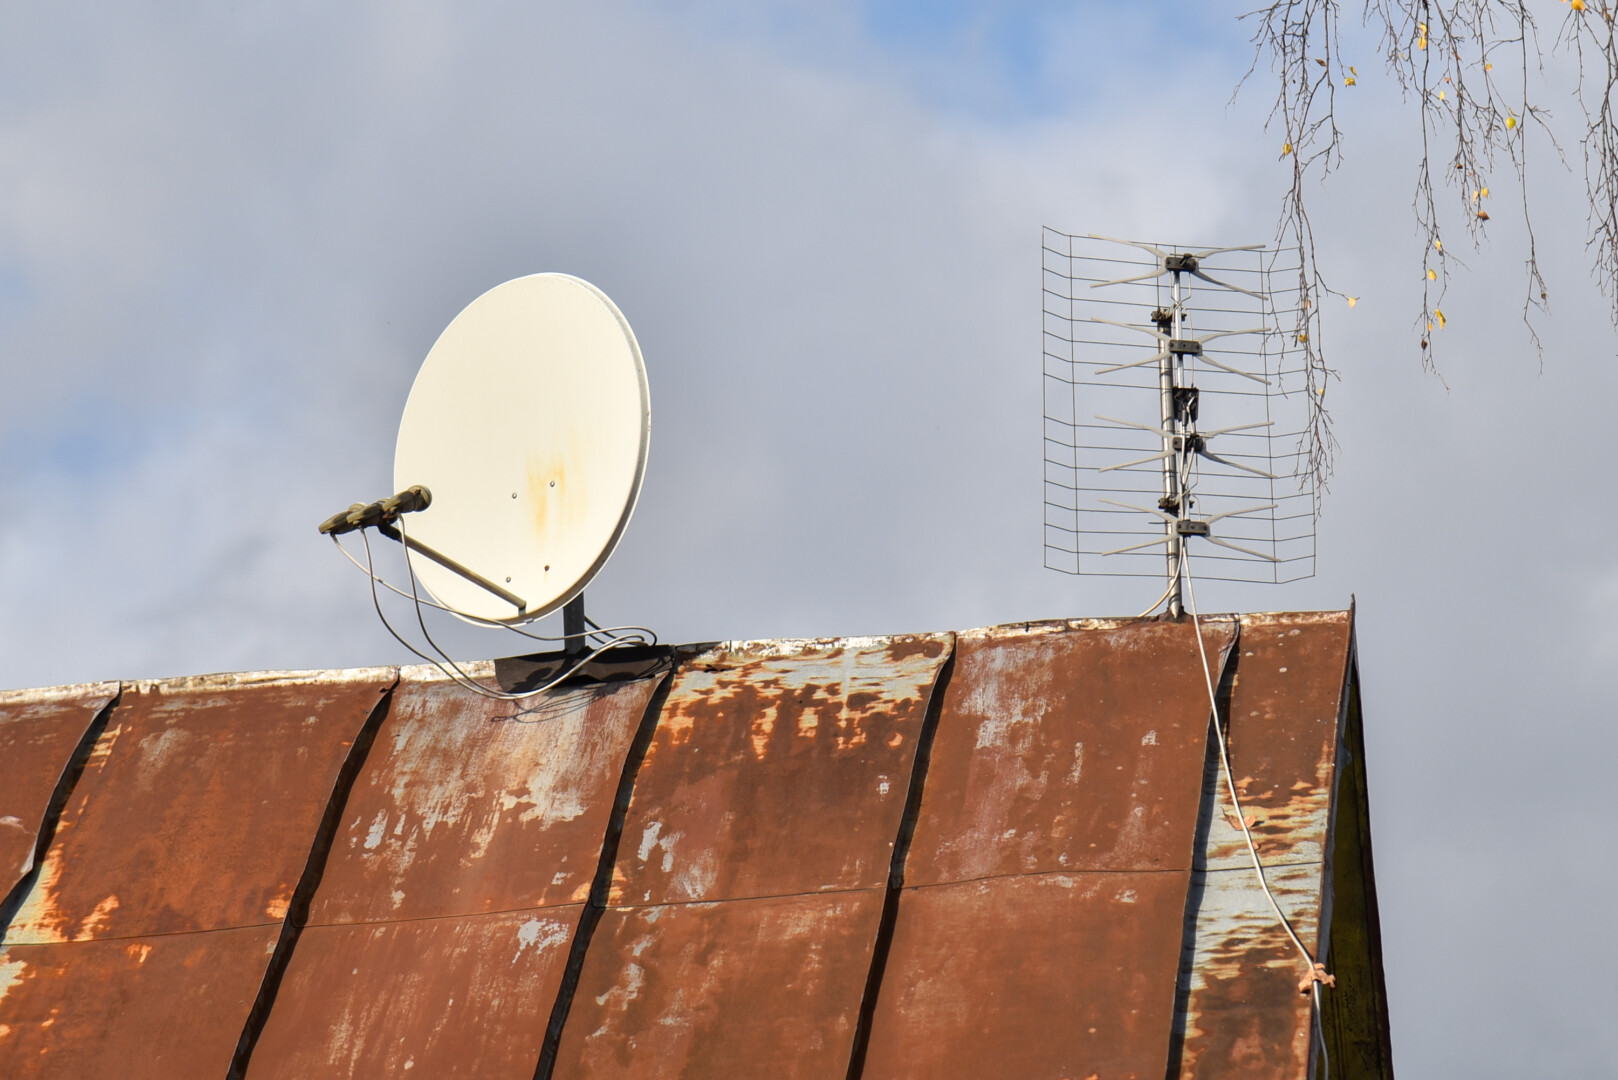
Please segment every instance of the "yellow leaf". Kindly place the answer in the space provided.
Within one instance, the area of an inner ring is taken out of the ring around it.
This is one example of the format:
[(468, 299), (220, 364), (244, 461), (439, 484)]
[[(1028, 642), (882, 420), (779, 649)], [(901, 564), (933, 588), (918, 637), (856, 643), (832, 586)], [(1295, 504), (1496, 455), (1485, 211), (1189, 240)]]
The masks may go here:
[(1430, 268), (1427, 271), (1428, 280), (1436, 280), (1436, 271)]
[(1436, 308), (1434, 312), (1438, 324), (1438, 328), (1441, 329), (1446, 325), (1447, 320), (1442, 311)]
[(1344, 83), (1345, 87), (1356, 86), (1357, 80), (1351, 76), (1345, 78)]
[(1282, 147), (1281, 157), (1285, 157), (1291, 154), (1293, 150), (1292, 144), (1288, 142)]
[(1506, 129), (1514, 129), (1517, 124), (1517, 118), (1513, 115), (1508, 115), (1508, 116), (1505, 122)]
[(1441, 251), (1442, 247), (1441, 240), (1436, 238), (1433, 243), (1435, 249)]
[(1483, 187), (1480, 193), (1482, 197), (1489, 197), (1490, 191), (1488, 187)]
[(1571, 0), (1571, 6), (1574, 11), (1584, 11), (1586, 7), (1584, 0)]
[(1357, 303), (1357, 297), (1350, 296), (1345, 299), (1347, 299), (1347, 303), (1350, 308), (1354, 308)]
[(1349, 68), (1350, 74), (1357, 77), (1357, 68), (1351, 65)]
[(1472, 201), (1476, 202), (1480, 196), (1480, 191), (1474, 190), (1471, 196)]
[(1437, 93), (1438, 100), (1443, 101), (1446, 97), (1446, 92), (1442, 89)]
[(1418, 50), (1425, 50), (1427, 47), (1427, 25), (1424, 23), (1418, 23), (1419, 35), (1417, 43)]
[(1492, 62), (1490, 62), (1485, 64), (1485, 71), (1492, 71)]

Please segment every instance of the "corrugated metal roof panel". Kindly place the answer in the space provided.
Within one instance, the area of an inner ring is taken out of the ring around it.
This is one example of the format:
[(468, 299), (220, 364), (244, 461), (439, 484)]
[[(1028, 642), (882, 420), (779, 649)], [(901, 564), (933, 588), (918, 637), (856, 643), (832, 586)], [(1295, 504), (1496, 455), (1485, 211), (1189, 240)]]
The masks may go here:
[[(1326, 860), (1353, 640), (1350, 612), (1244, 616), (1229, 709), (1229, 746), (1232, 774), (1272, 892), (1305, 946), (1323, 960)], [(1314, 1042), (1312, 999), (1298, 987), (1306, 966), (1262, 894), (1224, 779), (1215, 777), (1211, 821), (1193, 896), (1194, 931), (1182, 963), (1185, 1006), (1180, 1077), (1296, 1077), (1308, 1074)]]
[(612, 904), (666, 904), (885, 886), (929, 693), (952, 644), (950, 635), (726, 645), (682, 660), (636, 783), (613, 881)]
[(1165, 1073), (1187, 872), (1097, 872), (1016, 875), (904, 890), (890, 955), (873, 1019), (865, 1076), (887, 1080), (953, 1077), (1040, 1078), (1090, 1076), (1157, 1079)]
[(119, 693), (118, 683), (102, 683), (48, 689), (0, 692), (0, 898), (6, 897), (33, 868), (37, 844), (50, 802), (79, 745), (98, 715)]
[(887, 884), (932, 687), (950, 652), (951, 635), (911, 637), (726, 645), (682, 660), (635, 784), (618, 851), (611, 901), (587, 954), (557, 1052), (556, 1076), (682, 1075), (844, 1077), (883, 911)]
[(310, 911), (310, 925), (410, 919), (581, 903), (589, 893), (624, 761), (658, 680), (650, 678), (551, 691), (542, 700), (519, 704), (476, 696), (446, 679), (402, 676), (376, 742), (346, 804), (342, 824)]
[(570, 1080), (641, 1080), (646, 1077), (687, 1077), (717, 1080), (739, 1077), (778, 1077), (796, 1080), (843, 1080), (884, 902), (882, 890), (863, 890), (706, 903), (607, 909), (595, 934), (565, 1029), (553, 1076)]
[(284, 918), (345, 754), (394, 678), (392, 668), (371, 671), (242, 681), (227, 677), (138, 684), (125, 692), (90, 756), (35, 883), (6, 934), (8, 944), (32, 944), (276, 924)]
[(559, 987), (582, 904), (537, 909), (393, 922), (314, 926), (304, 930), (248, 1069), (248, 1080), (402, 1077), (531, 1080), (544, 1036), (546, 1019)]
[[(520, 705), (478, 696), (424, 668), (405, 671), (366, 765), (354, 786), (309, 916), (248, 1072), (248, 1077), (367, 1077), (420, 1067), (424, 1076), (531, 1077), (583, 903), (590, 893), (624, 764), (659, 678), (650, 677), (558, 689)], [(487, 678), (493, 667), (474, 664), (468, 673)]]
[[(1175, 983), (1212, 709), (1200, 653), (1190, 624), (1142, 623), (1127, 627), (1049, 624), (962, 635), (943, 702), (888, 966), (872, 1020), (868, 1070), (874, 1076), (921, 1077), (950, 1072), (1029, 1078), (1071, 1075), (1159, 1076), (1167, 1066)], [(1232, 624), (1208, 623), (1203, 630), (1209, 662), (1219, 666), (1234, 637)]]
[(137, 684), (125, 691), (89, 756), (32, 889), (8, 928), (0, 962), (10, 977), (0, 982), (0, 1074), (65, 1076), (220, 1076), (229, 1067), (278, 943), (284, 922), (350, 750), (395, 678), (391, 668), (355, 672), (212, 677)]
[(37, 1077), (58, 1080), (213, 1080), (225, 1076), (281, 930), (278, 924), (232, 929), (35, 945), (12, 945), (0, 950), (0, 1075), (12, 1080)]
[[(1190, 868), (1210, 709), (1201, 659), (1190, 624), (1144, 622), (1128, 628), (1095, 628), (1048, 624), (962, 635), (928, 770), (926, 790), (905, 876), (908, 884), (921, 885), (1016, 873)], [(1203, 632), (1209, 659), (1216, 672), (1232, 636), (1230, 624), (1209, 623)]]

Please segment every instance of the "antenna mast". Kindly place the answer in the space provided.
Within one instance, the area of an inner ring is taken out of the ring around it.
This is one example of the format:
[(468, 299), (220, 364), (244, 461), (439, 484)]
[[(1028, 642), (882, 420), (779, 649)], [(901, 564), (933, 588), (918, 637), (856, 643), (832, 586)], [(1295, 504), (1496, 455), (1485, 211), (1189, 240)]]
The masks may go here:
[(1152, 317), (1160, 331), (1168, 332), (1170, 340), (1160, 356), (1159, 367), (1161, 426), (1163, 433), (1163, 496), (1159, 503), (1160, 510), (1175, 517), (1173, 521), (1165, 521), (1168, 586), (1168, 611), (1172, 618), (1179, 619), (1183, 612), (1182, 556), (1183, 544), (1179, 529), (1188, 501), (1182, 490), (1179, 447), (1183, 438), (1176, 407), (1178, 386), (1176, 367), (1182, 355), (1175, 347), (1184, 344), (1182, 331), (1184, 318), (1181, 288), (1181, 262), (1189, 256), (1171, 255), (1163, 261), (1172, 274), (1171, 305), (1168, 311), (1154, 310)]

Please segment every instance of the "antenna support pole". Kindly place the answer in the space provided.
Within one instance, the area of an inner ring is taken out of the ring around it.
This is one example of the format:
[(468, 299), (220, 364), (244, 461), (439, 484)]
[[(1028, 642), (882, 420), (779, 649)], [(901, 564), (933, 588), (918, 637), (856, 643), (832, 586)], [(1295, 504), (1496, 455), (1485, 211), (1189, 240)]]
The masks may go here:
[(563, 610), (563, 628), (565, 640), (565, 652), (570, 655), (582, 654), (587, 648), (587, 630), (583, 591), (565, 603)]
[(1152, 314), (1161, 332), (1167, 333), (1170, 339), (1164, 346), (1159, 366), (1161, 429), (1163, 433), (1163, 496), (1159, 506), (1176, 520), (1165, 520), (1166, 548), (1166, 571), (1168, 582), (1168, 614), (1178, 621), (1183, 615), (1182, 570), (1183, 539), (1177, 523), (1186, 517), (1188, 500), (1181, 486), (1180, 465), (1185, 445), (1178, 424), (1176, 365), (1181, 361), (1174, 347), (1183, 341), (1184, 307), (1182, 301), (1181, 279), (1183, 270), (1195, 270), (1198, 266), (1193, 258), (1187, 266), (1185, 256), (1171, 255), (1164, 258), (1164, 265), (1172, 274), (1171, 306), (1167, 312), (1157, 311)]

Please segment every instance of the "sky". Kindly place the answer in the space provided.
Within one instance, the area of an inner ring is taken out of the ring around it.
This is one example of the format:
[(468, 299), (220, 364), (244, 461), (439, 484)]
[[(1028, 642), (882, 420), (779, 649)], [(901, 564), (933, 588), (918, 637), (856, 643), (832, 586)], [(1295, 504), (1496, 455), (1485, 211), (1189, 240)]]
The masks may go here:
[[(564, 270), (603, 287), (633, 324), (649, 370), (655, 427), (643, 496), (622, 545), (587, 595), (597, 621), (646, 624), (671, 641), (947, 630), (1025, 619), (1135, 614), (1158, 593), (1150, 581), (1066, 576), (1042, 569), (1040, 229), (1248, 244), (1270, 240), (1285, 177), (1262, 69), (1231, 102), (1251, 55), (1239, 4), (729, 2), (454, 5), (401, 0), (385, 3), (7, 5), (0, 17), (0, 686), (254, 669), (346, 667), (408, 660), (377, 623), (362, 578), (314, 529), (338, 508), (389, 494), (395, 428), (415, 371), (441, 328), (478, 293), (518, 274)], [(1451, 288), (1432, 375), (1417, 352), (1421, 243), (1409, 206), (1420, 135), (1410, 111), (1353, 34), (1360, 85), (1341, 99), (1348, 158), (1311, 196), (1324, 270), (1360, 302), (1323, 310), (1340, 459), (1322, 510), (1317, 577), (1285, 587), (1207, 584), (1196, 597), (1205, 611), (1357, 607), (1377, 869), (1397, 1066), (1404, 1076), (1610, 1076), (1613, 945), (1610, 781), (1618, 660), (1612, 502), (1602, 495), (1618, 341), (1588, 267), (1583, 176), (1536, 157), (1536, 233), (1552, 296), (1537, 353), (1520, 321), (1522, 227), (1502, 212)], [(525, 651), (517, 638), (446, 625), (442, 640), (469, 659)], [(1562, 121), (1574, 118), (1563, 61), (1537, 75)], [(1494, 185), (1502, 207), (1517, 197), (1505, 173)]]

